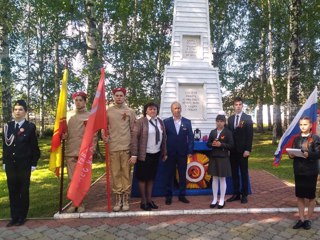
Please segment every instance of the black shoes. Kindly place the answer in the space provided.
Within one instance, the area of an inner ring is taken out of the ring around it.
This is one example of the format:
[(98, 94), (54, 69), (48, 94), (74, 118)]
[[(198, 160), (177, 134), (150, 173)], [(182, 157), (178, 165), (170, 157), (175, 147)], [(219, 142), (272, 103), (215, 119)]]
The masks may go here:
[(190, 203), (190, 201), (188, 199), (187, 200), (185, 196), (179, 196), (179, 201), (183, 202), (184, 203)]
[(241, 198), (239, 194), (235, 194), (233, 195), (228, 200), (227, 198), (227, 202), (231, 202), (241, 200), (242, 205), (243, 204), (248, 203), (248, 200), (246, 195), (242, 195), (242, 196)]
[(304, 226), (304, 222), (300, 220), (293, 226), (293, 229), (298, 229)]
[(150, 211), (153, 209), (147, 204), (141, 203), (140, 206), (141, 209), (145, 211)]
[(303, 228), (306, 230), (312, 229), (311, 228), (311, 221), (309, 220), (305, 220), (303, 224)]
[(165, 202), (166, 205), (171, 205), (172, 203), (172, 197), (166, 197)]
[(150, 202), (148, 202), (147, 205), (152, 209), (158, 209), (158, 206), (152, 201)]
[(293, 229), (298, 229), (303, 227), (306, 231), (307, 230), (311, 229), (311, 221), (309, 220), (305, 220), (303, 223), (301, 220), (297, 220), (299, 221), (293, 226)]
[(235, 195), (231, 195), (233, 196), (228, 199), (227, 198), (227, 202), (231, 202), (235, 201), (240, 200), (240, 195), (234, 194)]
[(18, 220), (13, 220), (13, 219), (5, 226), (8, 227), (16, 226), (16, 225), (18, 222)]
[(20, 226), (25, 225), (23, 224), (27, 221), (25, 219), (21, 219), (17, 221), (19, 222), (16, 223), (16, 226)]
[(248, 201), (247, 196), (245, 196), (243, 195), (241, 199), (241, 203), (244, 204), (248, 203)]
[(220, 209), (224, 208), (225, 204), (224, 202), (223, 205), (218, 205), (218, 209)]
[(23, 224), (27, 221), (25, 219), (13, 220), (13, 219), (5, 226), (8, 227), (16, 226), (20, 226), (25, 225)]
[(217, 204), (218, 203), (214, 204), (210, 204), (210, 208), (215, 208)]
[[(179, 202), (180, 201), (184, 203), (190, 203), (190, 201), (184, 196), (179, 196), (178, 200), (179, 198)], [(171, 205), (172, 203), (172, 197), (166, 197), (165, 200), (165, 204), (167, 205)]]

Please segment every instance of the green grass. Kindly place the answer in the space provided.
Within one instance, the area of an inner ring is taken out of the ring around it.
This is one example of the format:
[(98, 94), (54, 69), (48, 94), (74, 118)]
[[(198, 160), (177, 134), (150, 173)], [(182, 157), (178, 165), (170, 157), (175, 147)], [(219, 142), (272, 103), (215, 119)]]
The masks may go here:
[[(49, 161), (51, 138), (47, 138), (39, 140), (39, 146), (41, 150), (41, 157), (38, 163), (37, 170), (33, 172), (31, 177), (30, 194), (30, 206), (29, 210), (28, 217), (52, 217), (54, 213), (58, 212), (59, 206), (60, 181), (61, 180), (57, 178), (54, 173), (48, 170), (48, 165)], [(1, 208), (0, 215), (0, 219), (6, 218), (10, 218), (10, 212), (9, 203), (8, 192), (5, 174), (1, 165), (0, 176), (0, 204)], [(93, 164), (92, 178), (92, 182), (105, 172), (105, 163), (96, 161)], [(66, 197), (68, 183), (66, 167), (64, 170), (65, 175), (64, 182), (63, 205), (66, 205), (69, 201)], [(2, 157), (2, 148), (0, 153)], [(102, 154), (105, 151), (101, 149)]]
[[(59, 205), (59, 193), (60, 181), (53, 173), (48, 170), (49, 154), (51, 138), (48, 138), (39, 140), (39, 145), (41, 149), (41, 159), (39, 160), (37, 170), (32, 173), (30, 192), (30, 208), (28, 217), (52, 217), (54, 213), (58, 211)], [(253, 150), (249, 159), (249, 169), (263, 169), (286, 181), (293, 182), (293, 176), (292, 161), (285, 154), (278, 168), (273, 166), (273, 155), (277, 146), (271, 144), (271, 132), (267, 132), (263, 134), (254, 134), (254, 141)], [(1, 208), (0, 215), (0, 219), (7, 218), (10, 216), (9, 207), (8, 193), (5, 174), (1, 166), (0, 175), (0, 204)], [(103, 174), (105, 171), (105, 163), (96, 161), (93, 164), (93, 181)], [(65, 171), (63, 201), (65, 205), (68, 201), (66, 197), (67, 186), (68, 182), (66, 168)], [(101, 153), (104, 153), (103, 143), (101, 146)], [(2, 156), (1, 150), (0, 155)]]
[(265, 132), (263, 135), (258, 133), (254, 134), (254, 140), (252, 152), (249, 158), (249, 169), (261, 169), (265, 170), (282, 179), (292, 183), (294, 182), (293, 169), (292, 165), (292, 161), (287, 155), (283, 155), (282, 159), (278, 167), (273, 166), (274, 153), (278, 145), (272, 145), (272, 137), (271, 132)]

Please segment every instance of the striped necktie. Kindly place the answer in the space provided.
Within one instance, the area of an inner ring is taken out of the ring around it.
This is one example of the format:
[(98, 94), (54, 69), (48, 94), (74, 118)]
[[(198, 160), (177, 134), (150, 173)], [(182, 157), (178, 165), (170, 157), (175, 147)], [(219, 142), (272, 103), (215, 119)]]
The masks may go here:
[(157, 126), (157, 119), (155, 119), (155, 124), (153, 123), (151, 119), (148, 121), (152, 124), (151, 125), (155, 127), (156, 134), (156, 138), (155, 139), (157, 145), (160, 140), (160, 132)]

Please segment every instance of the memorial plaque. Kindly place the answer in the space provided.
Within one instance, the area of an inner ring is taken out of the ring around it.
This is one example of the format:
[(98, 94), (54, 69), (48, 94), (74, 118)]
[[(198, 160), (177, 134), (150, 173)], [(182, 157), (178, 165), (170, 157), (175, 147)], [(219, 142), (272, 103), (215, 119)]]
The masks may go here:
[(196, 85), (190, 85), (183, 84), (179, 85), (179, 102), (181, 103), (182, 107), (182, 115), (190, 119), (204, 119), (204, 108), (205, 100), (204, 87), (202, 84)]
[(193, 36), (188, 35), (184, 35), (182, 39), (183, 39), (183, 50), (182, 57), (186, 59), (201, 59), (203, 54), (202, 55), (201, 43), (201, 39), (199, 35)]

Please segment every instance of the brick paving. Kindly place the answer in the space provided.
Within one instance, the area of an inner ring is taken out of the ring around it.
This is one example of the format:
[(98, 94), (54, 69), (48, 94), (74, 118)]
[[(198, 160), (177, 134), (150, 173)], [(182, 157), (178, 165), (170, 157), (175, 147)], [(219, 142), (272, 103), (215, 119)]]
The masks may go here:
[[(170, 239), (232, 239), (236, 240), (247, 239), (291, 239), (295, 240), (308, 239), (320, 239), (320, 220), (319, 207), (314, 215), (312, 229), (308, 230), (301, 229), (293, 231), (292, 227), (297, 218), (297, 212), (282, 212), (263, 214), (248, 213), (244, 214), (223, 213), (215, 214), (160, 215), (163, 211), (172, 210), (191, 209), (206, 211), (211, 201), (211, 196), (189, 196), (190, 204), (182, 204), (175, 198), (171, 206), (165, 206), (163, 198), (154, 198), (155, 202), (159, 205), (158, 216), (137, 216), (97, 218), (81, 218), (77, 217), (72, 219), (29, 219), (24, 226), (7, 228), (5, 226), (8, 221), (0, 220), (0, 239), (98, 239)], [(239, 203), (228, 203), (225, 208), (231, 210), (261, 208), (291, 208), (295, 206), (294, 188), (268, 173), (263, 171), (250, 171), (252, 190), (253, 194), (249, 196), (249, 203), (244, 205)], [(102, 178), (90, 191), (85, 201), (87, 208), (87, 212), (106, 212), (106, 206), (104, 181)], [(139, 198), (131, 199), (132, 207), (130, 212), (139, 213)]]
[[(252, 195), (248, 195), (249, 203), (244, 205), (239, 202), (239, 201), (231, 203), (226, 203), (225, 209), (254, 208), (281, 208), (296, 207), (296, 199), (294, 193), (294, 186), (282, 181), (276, 177), (265, 171), (259, 170), (251, 170), (250, 173)], [(168, 206), (164, 202), (164, 197), (158, 197), (154, 198), (154, 202), (160, 207), (157, 211), (165, 210), (198, 209), (207, 209), (212, 200), (212, 195), (203, 195), (201, 196), (187, 196), (191, 203), (192, 204), (186, 204), (179, 202), (177, 197), (173, 197), (173, 204)], [(107, 212), (107, 208), (106, 187), (105, 178), (101, 178), (91, 189), (84, 201), (87, 211), (94, 212)], [(140, 211), (140, 198), (131, 198), (131, 211)]]

